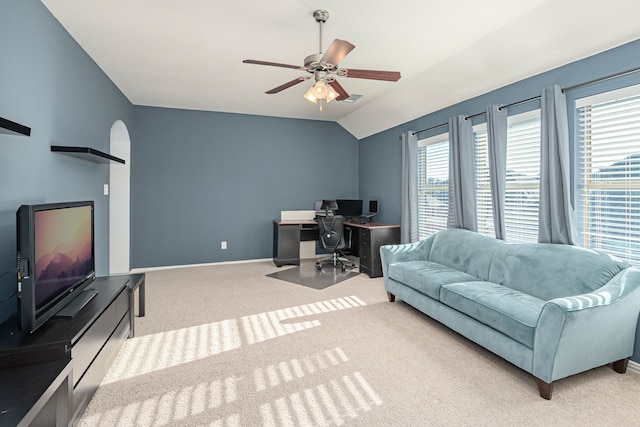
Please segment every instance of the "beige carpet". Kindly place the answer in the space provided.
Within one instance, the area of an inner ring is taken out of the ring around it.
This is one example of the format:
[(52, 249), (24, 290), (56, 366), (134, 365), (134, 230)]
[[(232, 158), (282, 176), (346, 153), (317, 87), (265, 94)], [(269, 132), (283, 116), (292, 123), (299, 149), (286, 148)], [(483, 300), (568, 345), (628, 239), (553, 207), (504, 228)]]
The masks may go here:
[(606, 366), (556, 382), (552, 401), (541, 400), (532, 377), (401, 302), (387, 303), (382, 281), (361, 274), (321, 291), (264, 276), (278, 269), (269, 262), (167, 270), (146, 274), (146, 317), (136, 319), (136, 336), (125, 344), (79, 424), (83, 426), (402, 426), (556, 425), (623, 426), (640, 425), (640, 375), (630, 372), (622, 376)]

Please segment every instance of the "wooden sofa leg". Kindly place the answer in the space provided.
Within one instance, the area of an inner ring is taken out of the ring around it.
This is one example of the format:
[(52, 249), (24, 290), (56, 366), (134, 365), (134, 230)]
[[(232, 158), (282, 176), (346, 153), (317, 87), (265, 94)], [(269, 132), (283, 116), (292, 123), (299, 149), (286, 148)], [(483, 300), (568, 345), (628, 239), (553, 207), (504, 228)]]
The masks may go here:
[(536, 381), (539, 389), (539, 393), (541, 397), (547, 400), (551, 400), (552, 393), (553, 389), (553, 382), (549, 383), (544, 382), (544, 381), (536, 377)]
[(618, 373), (623, 374), (625, 373), (628, 365), (629, 359), (630, 358), (627, 358), (613, 362), (612, 366), (614, 371)]
[(394, 295), (389, 292), (387, 292), (387, 294), (389, 302), (394, 302), (395, 300), (395, 295)]

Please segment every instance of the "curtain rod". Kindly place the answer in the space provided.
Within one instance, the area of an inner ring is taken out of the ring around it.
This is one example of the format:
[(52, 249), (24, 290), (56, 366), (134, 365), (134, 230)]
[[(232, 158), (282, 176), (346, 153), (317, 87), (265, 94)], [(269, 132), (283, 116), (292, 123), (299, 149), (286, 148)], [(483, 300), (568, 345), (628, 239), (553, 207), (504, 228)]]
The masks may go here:
[[(441, 127), (448, 126), (448, 123), (441, 123), (443, 124), (436, 125), (428, 128), (413, 132), (412, 135), (415, 135), (419, 133), (435, 129)], [(465, 120), (469, 119), (486, 114), (486, 112), (479, 112), (481, 113), (476, 113), (476, 114), (465, 117)], [(398, 138), (401, 139), (401, 137)]]
[(604, 81), (630, 74), (640, 71), (640, 67), (636, 67), (628, 70), (612, 74), (602, 77), (591, 80), (567, 87), (562, 89), (563, 92), (569, 91), (578, 88), (586, 86), (603, 81)]
[[(540, 99), (540, 95), (534, 97), (512, 103), (498, 107), (498, 111), (515, 105), (519, 105), (539, 99)], [(441, 127), (448, 126), (448, 123), (443, 123), (438, 125), (428, 128), (413, 132), (413, 135)], [(467, 120), (484, 115), (486, 115), (486, 112), (481, 112), (472, 115), (466, 116), (464, 120)]]
[[(562, 88), (562, 92), (566, 92), (575, 89), (622, 76), (640, 71), (640, 67), (636, 67), (631, 69), (609, 75), (584, 82), (574, 85)], [(498, 107), (499, 110), (517, 105), (526, 103), (540, 99), (540, 95), (523, 100), (518, 101)], [(412, 135), (414, 135), (441, 127), (448, 126), (448, 123), (443, 123), (431, 127), (413, 132)], [(465, 117), (465, 120), (487, 114), (485, 112), (481, 112)]]

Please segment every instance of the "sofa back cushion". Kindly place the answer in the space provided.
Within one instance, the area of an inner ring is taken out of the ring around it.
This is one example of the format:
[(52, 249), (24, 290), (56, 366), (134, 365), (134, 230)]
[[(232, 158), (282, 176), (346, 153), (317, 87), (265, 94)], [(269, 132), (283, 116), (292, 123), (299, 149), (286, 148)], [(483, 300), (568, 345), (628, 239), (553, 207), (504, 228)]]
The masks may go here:
[(477, 233), (462, 229), (453, 228), (440, 231), (434, 235), (434, 240), (429, 255), (429, 261), (435, 262), (455, 269), (476, 277), (481, 280), (488, 280), (490, 266), (493, 255), (497, 248), (504, 245), (503, 241), (481, 235)]
[(623, 261), (610, 255), (593, 250), (568, 245), (536, 243), (538, 244), (504, 244), (497, 248), (494, 255), (489, 274), (489, 280), (520, 291), (544, 300), (581, 294), (591, 292), (605, 285), (618, 273), (629, 265)]

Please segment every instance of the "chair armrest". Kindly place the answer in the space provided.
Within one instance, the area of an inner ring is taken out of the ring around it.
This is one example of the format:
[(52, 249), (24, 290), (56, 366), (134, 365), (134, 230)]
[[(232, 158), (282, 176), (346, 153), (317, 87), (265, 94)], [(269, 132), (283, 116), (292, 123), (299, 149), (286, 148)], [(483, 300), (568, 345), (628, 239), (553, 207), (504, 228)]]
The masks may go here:
[(544, 381), (548, 382), (632, 356), (640, 308), (640, 270), (630, 267), (619, 273), (605, 285), (594, 292), (575, 296), (554, 299), (547, 302), (539, 316), (535, 334), (533, 354), (533, 374)]
[(433, 235), (428, 238), (418, 242), (407, 244), (386, 245), (380, 246), (380, 252), (382, 268), (384, 277), (387, 277), (388, 266), (393, 263), (409, 261), (424, 260), (428, 260), (430, 251), (433, 241)]

